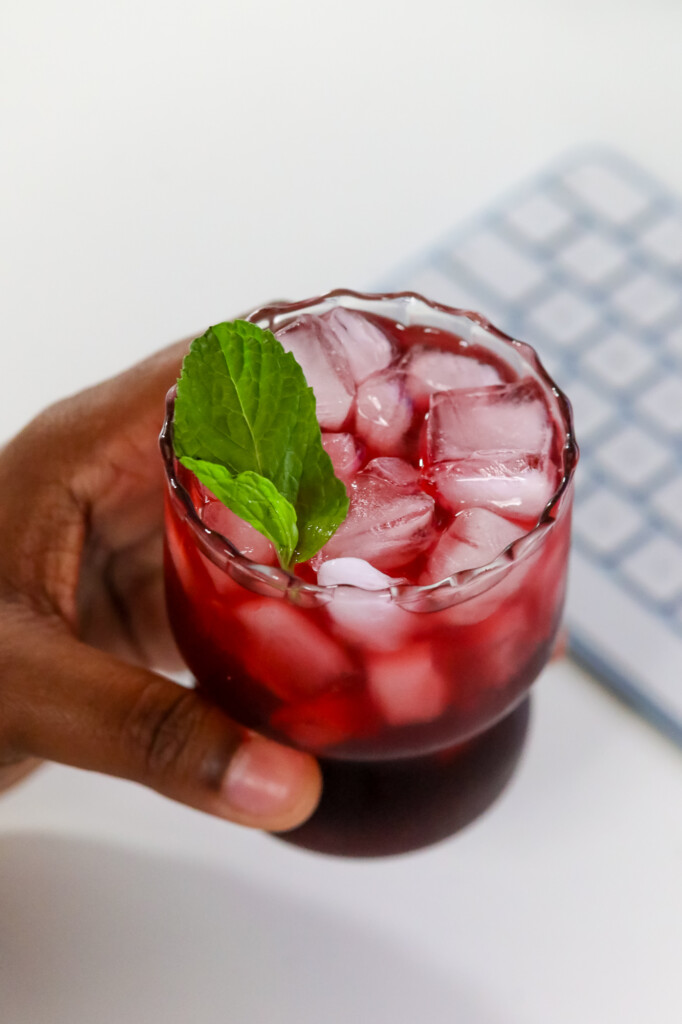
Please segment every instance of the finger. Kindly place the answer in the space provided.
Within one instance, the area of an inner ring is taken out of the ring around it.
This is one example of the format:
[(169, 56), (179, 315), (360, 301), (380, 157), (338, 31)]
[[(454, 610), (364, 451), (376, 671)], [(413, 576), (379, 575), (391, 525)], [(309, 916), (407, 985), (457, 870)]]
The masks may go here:
[(292, 828), (307, 818), (318, 803), (321, 785), (319, 769), (313, 757), (262, 738), (236, 725), (218, 708), (204, 698), (144, 669), (133, 667), (82, 644), (65, 631), (35, 622), (20, 623), (9, 636), (3, 635), (2, 678), (7, 681), (0, 698), (0, 735), (15, 757), (34, 756), (133, 780), (199, 810), (242, 824), (274, 831)]
[(41, 762), (37, 759), (30, 758), (25, 760), (0, 767), (0, 793), (15, 785), (34, 772), (40, 766)]
[(116, 377), (81, 393), (64, 405), (66, 443), (70, 451), (70, 485), (78, 502), (89, 509), (91, 539), (113, 550), (120, 550), (157, 530), (162, 518), (163, 468), (158, 445), (158, 436), (164, 419), (166, 394), (177, 380), (188, 343), (183, 341), (153, 356)]
[(138, 544), (109, 556), (103, 565), (85, 566), (79, 589), (79, 638), (91, 645), (130, 662), (166, 672), (181, 671), (185, 666), (173, 636), (166, 612), (162, 546), (163, 538), (160, 530)]
[(77, 616), (74, 597), (80, 573), (83, 544), (109, 551), (124, 548), (159, 530), (162, 522), (163, 474), (157, 440), (164, 413), (164, 395), (176, 379), (187, 344), (181, 341), (121, 375), (46, 410), (5, 446), (0, 457), (0, 523), (3, 539), (2, 560), (3, 576), (12, 587), (30, 597), (36, 607), (55, 608), (75, 627)]

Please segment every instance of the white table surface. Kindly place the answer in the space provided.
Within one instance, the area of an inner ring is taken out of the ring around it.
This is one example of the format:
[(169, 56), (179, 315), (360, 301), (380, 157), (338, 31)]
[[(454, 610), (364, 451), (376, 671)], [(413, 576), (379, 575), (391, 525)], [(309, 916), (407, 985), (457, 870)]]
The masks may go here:
[[(682, 65), (682, 8), (676, 0), (576, 0), (564, 8), (538, 0), (410, 3), (349, 0), (342, 5), (194, 1), (91, 3), (5, 0), (0, 17), (0, 251), (2, 370), (0, 437), (7, 436), (47, 402), (116, 371), (165, 343), (273, 297), (302, 297), (333, 286), (365, 287), (501, 192), (576, 144), (613, 144), (682, 192)], [(51, 765), (0, 801), (0, 1019), (5, 1024), (173, 1024), (185, 1022), (428, 1024), (673, 1024), (682, 1014), (682, 776), (679, 753), (569, 663), (549, 668), (537, 687), (531, 739), (515, 782), (491, 811), (459, 837), (425, 852), (376, 862), (349, 862), (308, 854), (172, 804), (131, 784)]]

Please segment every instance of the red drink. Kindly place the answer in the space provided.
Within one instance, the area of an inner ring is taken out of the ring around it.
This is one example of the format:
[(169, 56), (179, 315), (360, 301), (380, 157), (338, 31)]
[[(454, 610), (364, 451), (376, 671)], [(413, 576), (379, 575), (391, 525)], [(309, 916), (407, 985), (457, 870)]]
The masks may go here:
[(552, 650), (563, 606), (569, 540), (573, 469), (577, 457), (567, 400), (551, 383), (530, 347), (508, 339), (479, 316), (445, 309), (414, 296), (372, 297), (334, 292), (318, 301), (270, 306), (251, 315), (253, 321), (274, 331), (284, 347), (293, 351), (315, 393), (324, 444), (352, 499), (347, 519), (318, 554), (291, 574), (278, 567), (272, 545), (220, 503), (171, 455), (172, 397), (162, 440), (168, 477), (166, 570), (169, 613), (180, 649), (200, 685), (241, 723), (328, 760), (353, 763), (441, 756), (428, 767), (453, 762), (449, 751), (482, 736), (519, 705)]
[(452, 749), (421, 757), (390, 761), (360, 762), (321, 760), (324, 782), (323, 800), (315, 813), (305, 824), (281, 837), (296, 845), (322, 852), (359, 857), (394, 855), (430, 845), (454, 834), (479, 817), (503, 791), (515, 771), (527, 734), (530, 702), (527, 698), (499, 722), (474, 740)]

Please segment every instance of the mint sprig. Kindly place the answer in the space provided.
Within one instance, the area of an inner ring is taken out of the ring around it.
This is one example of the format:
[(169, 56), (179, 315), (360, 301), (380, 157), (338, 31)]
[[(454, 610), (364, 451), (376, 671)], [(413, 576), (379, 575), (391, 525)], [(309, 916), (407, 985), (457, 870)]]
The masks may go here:
[(192, 343), (178, 383), (174, 417), (174, 447), (177, 457), (224, 504), (266, 536), (274, 544), (281, 564), (286, 568), (312, 557), (328, 540), (346, 516), (349, 503), (343, 483), (335, 476), (330, 458), (324, 450), (315, 411), (315, 398), (293, 354), (287, 353), (272, 333), (244, 320), (217, 324)]

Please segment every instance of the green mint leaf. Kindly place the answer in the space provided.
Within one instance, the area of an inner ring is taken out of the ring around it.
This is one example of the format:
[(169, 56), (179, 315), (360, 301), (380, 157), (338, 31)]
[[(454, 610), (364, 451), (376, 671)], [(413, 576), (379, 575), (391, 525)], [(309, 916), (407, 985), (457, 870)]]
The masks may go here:
[[(177, 392), (174, 420), (174, 447), (179, 459), (199, 460), (205, 473), (207, 463), (226, 469), (224, 493), (230, 492), (230, 499), (215, 495), (274, 542), (283, 566), (310, 559), (329, 538), (347, 515), (348, 500), (343, 483), (335, 476), (331, 462), (322, 445), (320, 429), (316, 419), (314, 395), (292, 353), (287, 353), (272, 334), (244, 320), (216, 325), (194, 341), (184, 361)], [(274, 486), (260, 485), (253, 517), (240, 497), (240, 511), (232, 504), (244, 490), (226, 481), (240, 480), (243, 474), (250, 474), (247, 487), (255, 497), (257, 477)], [(293, 551), (289, 554), (291, 531), (283, 507), (274, 500), (274, 491), (294, 509), (298, 535)], [(264, 514), (265, 503), (274, 502), (272, 513)], [(266, 532), (266, 524), (279, 539)]]
[(248, 471), (233, 476), (223, 465), (183, 456), (180, 460), (183, 465), (192, 471), (211, 492), (241, 518), (248, 521), (274, 544), (284, 564), (289, 564), (293, 557), (298, 538), (295, 510), (288, 500), (282, 496), (267, 478)]

